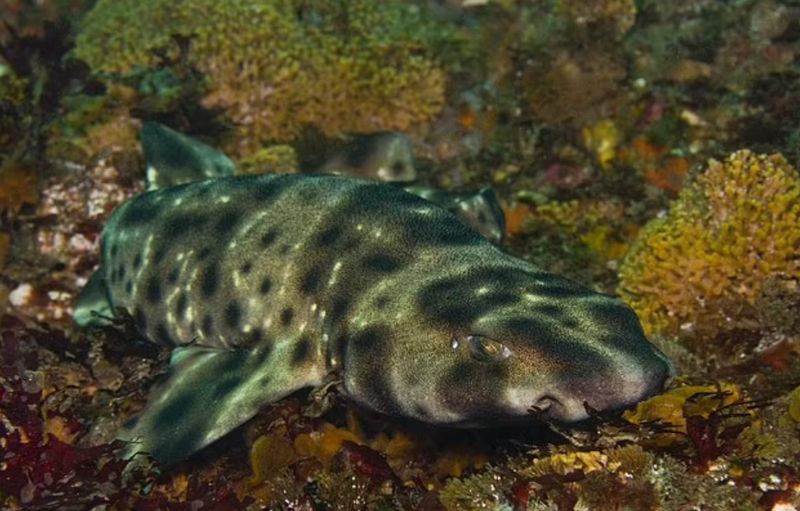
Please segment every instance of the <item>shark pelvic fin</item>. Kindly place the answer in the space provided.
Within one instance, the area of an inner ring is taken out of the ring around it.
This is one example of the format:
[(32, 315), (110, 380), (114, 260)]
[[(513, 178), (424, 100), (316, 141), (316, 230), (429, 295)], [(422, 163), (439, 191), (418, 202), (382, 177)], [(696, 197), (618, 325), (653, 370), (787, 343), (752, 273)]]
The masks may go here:
[(303, 368), (294, 367), (294, 342), (288, 341), (274, 346), (264, 343), (250, 350), (223, 350), (200, 346), (181, 347), (174, 351), (167, 380), (153, 392), (144, 411), (128, 423), (119, 436), (130, 443), (128, 457), (140, 452), (149, 453), (165, 467), (176, 463), (239, 426), (255, 415), (261, 407), (304, 387), (318, 384), (322, 377), (321, 371), (310, 365)]

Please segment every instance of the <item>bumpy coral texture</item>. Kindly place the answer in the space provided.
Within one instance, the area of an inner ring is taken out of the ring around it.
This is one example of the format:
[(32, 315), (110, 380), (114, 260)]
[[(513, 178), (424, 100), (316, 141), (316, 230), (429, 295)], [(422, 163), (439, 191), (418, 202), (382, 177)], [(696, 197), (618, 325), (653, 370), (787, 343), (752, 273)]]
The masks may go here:
[(444, 100), (445, 73), (426, 55), (431, 52), (425, 42), (442, 37), (421, 12), (400, 2), (374, 3), (368, 0), (341, 2), (326, 0), (237, 0), (222, 2), (211, 0), (101, 0), (85, 18), (74, 52), (97, 72), (123, 74), (154, 67), (165, 56), (179, 60), (181, 39), (189, 38), (188, 60), (207, 76), (210, 86), (203, 103), (208, 107), (222, 107), (254, 149), (266, 140), (285, 141), (294, 138), (304, 125), (313, 125), (328, 135), (391, 129), (404, 130), (412, 124), (428, 120), (441, 110)]
[(651, 333), (686, 334), (693, 338), (710, 338), (730, 331), (760, 329), (757, 305), (770, 281), (800, 281), (800, 174), (779, 155), (759, 155), (743, 149), (732, 154), (724, 162), (710, 161), (708, 168), (681, 192), (665, 217), (654, 220), (645, 227), (627, 256), (620, 271), (620, 292), (641, 318), (646, 330)]

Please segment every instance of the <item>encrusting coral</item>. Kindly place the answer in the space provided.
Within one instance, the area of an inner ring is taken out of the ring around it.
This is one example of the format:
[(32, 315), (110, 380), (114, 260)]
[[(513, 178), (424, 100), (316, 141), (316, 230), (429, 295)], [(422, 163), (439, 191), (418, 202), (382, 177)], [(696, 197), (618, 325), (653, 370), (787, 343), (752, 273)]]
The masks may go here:
[(784, 281), (800, 281), (800, 260), (797, 256), (800, 244), (800, 175), (782, 156), (754, 154), (746, 149), (731, 154), (724, 162), (711, 160), (707, 169), (683, 190), (664, 217), (653, 220), (644, 228), (626, 257), (620, 271), (620, 293), (639, 315), (648, 333), (697, 336), (712, 339), (728, 331), (759, 331), (772, 325), (760, 325), (758, 305), (767, 283), (779, 277)]
[(267, 140), (284, 141), (294, 138), (305, 125), (312, 125), (329, 136), (347, 132), (362, 132), (391, 129), (400, 130), (431, 118), (441, 110), (444, 100), (445, 73), (426, 54), (444, 32), (415, 7), (398, 2), (376, 4), (363, 0), (351, 2), (311, 1), (176, 1), (100, 0), (86, 17), (76, 43), (75, 56), (86, 61), (95, 72), (121, 76), (186, 57), (189, 63), (207, 76), (208, 90), (202, 101), (205, 107), (223, 109), (245, 138), (252, 137), (247, 154)]

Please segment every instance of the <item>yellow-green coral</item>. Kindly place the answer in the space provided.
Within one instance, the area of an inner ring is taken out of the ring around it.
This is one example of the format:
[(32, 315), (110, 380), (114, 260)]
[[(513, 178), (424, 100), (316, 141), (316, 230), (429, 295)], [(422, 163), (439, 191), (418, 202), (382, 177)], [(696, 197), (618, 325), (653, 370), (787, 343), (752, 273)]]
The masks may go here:
[(245, 137), (243, 153), (251, 152), (267, 140), (290, 140), (306, 125), (313, 125), (328, 135), (351, 132), (393, 129), (403, 130), (438, 113), (443, 106), (445, 73), (431, 61), (425, 41), (441, 37), (419, 9), (400, 2), (375, 3), (369, 0), (342, 2), (327, 0), (235, 0), (224, 2), (209, 0), (100, 0), (85, 19), (74, 52), (97, 72), (123, 74), (154, 67), (164, 55), (175, 59), (180, 53), (180, 38), (188, 39), (188, 62), (206, 75), (209, 89), (202, 102), (208, 107), (222, 107)]
[(797, 256), (800, 245), (800, 174), (779, 155), (758, 155), (746, 150), (733, 153), (723, 162), (711, 161), (707, 169), (682, 191), (665, 217), (654, 220), (645, 227), (628, 253), (620, 270), (620, 293), (639, 315), (648, 333), (678, 334), (682, 332), (711, 338), (727, 331), (759, 328), (756, 304), (769, 280), (775, 277), (794, 280), (800, 279), (800, 260)]

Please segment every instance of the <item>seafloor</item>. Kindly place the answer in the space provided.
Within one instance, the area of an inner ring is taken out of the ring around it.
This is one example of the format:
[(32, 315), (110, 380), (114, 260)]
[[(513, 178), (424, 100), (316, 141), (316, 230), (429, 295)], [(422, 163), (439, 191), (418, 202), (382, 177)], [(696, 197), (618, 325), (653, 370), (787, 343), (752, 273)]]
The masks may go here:
[[(417, 0), (411, 1), (331, 0), (0, 0), (0, 506), (4, 509), (270, 509), (791, 510), (800, 504), (800, 145), (800, 2), (793, 0)], [(604, 414), (574, 427), (555, 424), (518, 430), (455, 432), (425, 428), (355, 411), (331, 390), (283, 399), (210, 448), (168, 472), (140, 457), (134, 465), (119, 458), (118, 424), (143, 407), (149, 388), (165, 370), (168, 353), (141, 341), (125, 319), (103, 330), (81, 331), (70, 325), (74, 298), (98, 261), (99, 232), (112, 209), (143, 188), (144, 165), (136, 134), (144, 120), (155, 120), (225, 150), (244, 172), (311, 171), (354, 134), (397, 129), (412, 138), (420, 182), (448, 191), (494, 186), (502, 202), (507, 224), (506, 251), (604, 292), (618, 294), (635, 309), (648, 335), (680, 368), (672, 388), (624, 413)], [(334, 408), (320, 417), (323, 400)]]

